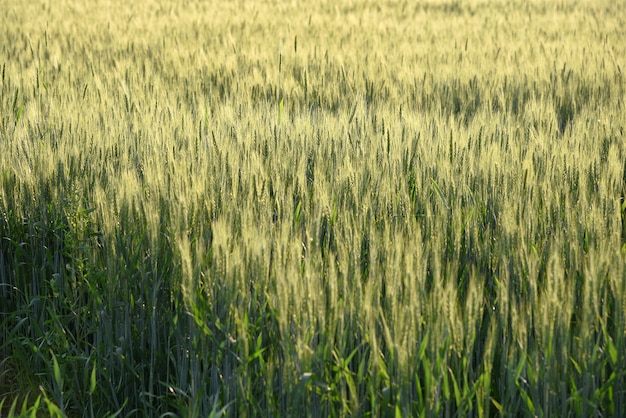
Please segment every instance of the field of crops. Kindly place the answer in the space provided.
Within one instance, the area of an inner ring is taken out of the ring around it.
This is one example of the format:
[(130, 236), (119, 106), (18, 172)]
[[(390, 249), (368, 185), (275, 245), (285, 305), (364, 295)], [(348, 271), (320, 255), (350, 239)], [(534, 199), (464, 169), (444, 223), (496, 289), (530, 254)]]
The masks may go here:
[(160, 417), (233, 416), (626, 416), (626, 41), (626, 3), (612, 0), (420, 0), (260, 1), (80, 0), (0, 2), (0, 266), (0, 415)]

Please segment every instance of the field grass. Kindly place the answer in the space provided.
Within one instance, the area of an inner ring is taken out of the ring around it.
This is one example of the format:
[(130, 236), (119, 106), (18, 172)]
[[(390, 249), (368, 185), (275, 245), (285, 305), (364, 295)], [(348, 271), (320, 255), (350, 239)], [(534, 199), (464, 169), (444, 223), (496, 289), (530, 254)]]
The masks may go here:
[(608, 0), (302, 1), (32, 1), (24, 4), (0, 1), (0, 135), (0, 415), (89, 416), (625, 416), (626, 410), (626, 149), (625, 136), (626, 5)]

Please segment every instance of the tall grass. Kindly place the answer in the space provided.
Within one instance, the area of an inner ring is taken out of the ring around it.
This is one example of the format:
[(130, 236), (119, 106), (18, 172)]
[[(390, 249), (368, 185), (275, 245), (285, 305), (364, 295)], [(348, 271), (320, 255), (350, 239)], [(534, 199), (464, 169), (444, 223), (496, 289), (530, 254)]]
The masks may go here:
[(624, 105), (624, 6), (610, 2), (529, 1), (375, 2), (363, 1), (330, 3), (248, 2), (112, 2), (96, 5), (68, 2), (5, 5), (7, 19), (0, 32), (0, 307), (0, 409), (5, 416), (38, 413), (60, 416), (381, 416), (623, 416), (626, 408), (626, 261)]

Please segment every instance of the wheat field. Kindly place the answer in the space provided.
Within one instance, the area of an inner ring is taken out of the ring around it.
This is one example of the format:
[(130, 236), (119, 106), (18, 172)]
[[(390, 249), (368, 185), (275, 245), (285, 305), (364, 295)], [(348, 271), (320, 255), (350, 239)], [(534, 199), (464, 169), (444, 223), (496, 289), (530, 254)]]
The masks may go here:
[(485, 0), (195, 1), (189, 0), (0, 2), (0, 138), (0, 415), (73, 417), (342, 416), (625, 416), (626, 410), (626, 149), (625, 136), (626, 4), (605, 0)]

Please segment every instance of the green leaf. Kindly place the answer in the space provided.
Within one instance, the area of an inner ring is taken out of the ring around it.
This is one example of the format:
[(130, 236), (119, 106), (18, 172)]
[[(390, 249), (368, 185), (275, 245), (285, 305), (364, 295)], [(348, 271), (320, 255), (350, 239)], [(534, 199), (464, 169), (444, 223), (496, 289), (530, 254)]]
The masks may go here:
[(461, 395), (458, 384), (455, 377), (452, 369), (448, 368), (452, 382), (454, 395), (457, 408), (458, 407), (460, 407), (461, 403)]
[[(32, 418), (36, 418), (37, 416), (37, 412), (39, 411), (39, 407), (41, 399), (41, 395), (40, 395), (36, 398), (35, 402), (30, 409), (31, 411), (30, 417)], [(1, 407), (0, 409), (1, 411)]]
[(91, 373), (90, 380), (90, 390), (89, 392), (92, 396), (95, 391), (96, 387), (96, 365), (95, 360), (94, 362)]
[(24, 105), (22, 104), (17, 110), (15, 116), (15, 125), (17, 125), (18, 124), (20, 120), (24, 109)]
[(443, 365), (443, 359), (438, 356), (437, 361), (437, 368), (440, 370), (442, 378), (442, 386), (444, 398), (447, 402), (450, 398), (450, 392), (448, 379), (448, 375), (445, 371)]
[(431, 182), (432, 186), (435, 190), (441, 199), (444, 205), (447, 210), (450, 210), (450, 208), (446, 199), (443, 193), (434, 179), (431, 179)]
[(44, 399), (47, 408), (47, 412), (48, 416), (53, 417), (61, 417), (65, 416), (59, 407), (51, 400), (46, 396)]
[(301, 201), (298, 201), (295, 211), (295, 222), (298, 223), (300, 222), (301, 214)]
[[(9, 410), (8, 416), (11, 417), (15, 415), (15, 410), (16, 412), (18, 398), (16, 397), (13, 401)], [(2, 405), (6, 399), (5, 397), (2, 402), (2, 404), (0, 404), (1, 407)]]
[(518, 381), (524, 368), (526, 359), (526, 354), (524, 354), (520, 356), (520, 359), (516, 368), (515, 373), (515, 381)]
[(348, 369), (348, 366), (352, 359), (358, 351), (359, 347), (358, 347), (354, 349), (343, 362), (343, 367), (344, 369)]
[(399, 405), (397, 404), (396, 403), (395, 410), (395, 417), (398, 418), (404, 417), (403, 416), (403, 415)]
[(61, 390), (62, 388), (62, 380), (60, 368), (57, 360), (56, 357), (52, 351), (51, 352), (53, 364), (53, 372), (54, 380), (56, 384), (58, 389)]
[(357, 390), (356, 385), (352, 376), (350, 373), (344, 373), (343, 376), (344, 378), (350, 394), (351, 399), (355, 400), (356, 398), (357, 400)]
[(424, 358), (425, 353), (428, 343), (429, 336), (428, 332), (426, 332), (423, 338), (418, 351), (418, 360), (422, 361)]
[(525, 390), (518, 386), (520, 394), (526, 405), (533, 416), (535, 415), (535, 407), (533, 402)]
[(264, 352), (265, 352), (267, 347), (261, 347), (262, 345), (262, 334), (260, 334), (257, 339), (256, 342), (255, 352), (251, 355), (250, 356), (249, 355), (248, 362), (252, 362), (254, 360), (258, 358), (261, 364), (264, 364), (264, 360), (262, 356)]
[(495, 400), (496, 399), (491, 398), (491, 401), (492, 403), (499, 413), (502, 413), (503, 409), (502, 405)]
[(611, 362), (612, 365), (615, 366), (617, 362), (617, 357), (618, 355), (617, 350), (611, 339), (609, 337), (608, 342), (608, 346), (607, 348)]

